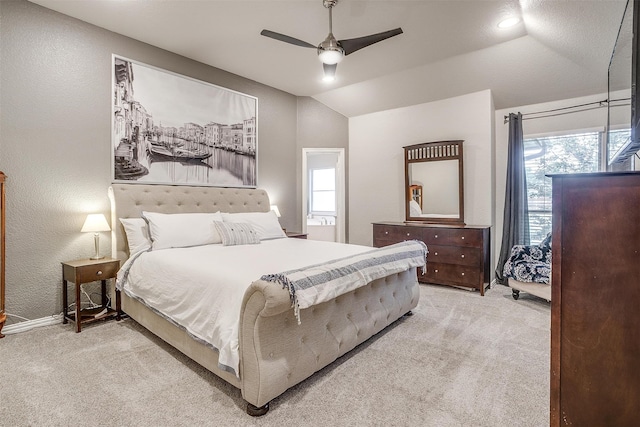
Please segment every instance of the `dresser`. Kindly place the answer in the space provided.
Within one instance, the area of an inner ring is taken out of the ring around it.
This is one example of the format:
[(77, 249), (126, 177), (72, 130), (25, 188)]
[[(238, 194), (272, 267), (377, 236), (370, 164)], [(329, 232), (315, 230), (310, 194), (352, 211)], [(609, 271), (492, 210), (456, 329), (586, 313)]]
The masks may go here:
[(552, 260), (550, 413), (550, 426), (640, 426), (640, 173), (608, 173), (552, 175), (552, 209), (553, 215)]
[(419, 223), (411, 223), (381, 222), (373, 224), (373, 243), (375, 247), (381, 247), (407, 240), (421, 240), (428, 246), (427, 264), (425, 274), (418, 268), (418, 278), (419, 282), (475, 288), (479, 290), (483, 296), (485, 288), (490, 282), (490, 226), (459, 226)]

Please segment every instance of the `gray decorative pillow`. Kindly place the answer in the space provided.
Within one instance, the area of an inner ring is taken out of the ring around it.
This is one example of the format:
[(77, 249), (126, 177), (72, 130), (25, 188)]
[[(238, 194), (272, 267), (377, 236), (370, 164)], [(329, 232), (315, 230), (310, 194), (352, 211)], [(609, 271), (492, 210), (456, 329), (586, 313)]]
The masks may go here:
[(219, 221), (214, 221), (215, 226), (222, 239), (223, 246), (243, 245), (248, 244), (260, 244), (260, 239), (255, 229), (248, 223), (227, 223)]

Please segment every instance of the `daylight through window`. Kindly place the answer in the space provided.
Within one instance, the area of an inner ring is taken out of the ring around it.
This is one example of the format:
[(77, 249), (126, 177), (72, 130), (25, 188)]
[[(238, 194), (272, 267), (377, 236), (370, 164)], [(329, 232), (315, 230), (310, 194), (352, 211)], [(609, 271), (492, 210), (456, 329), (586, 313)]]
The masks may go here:
[(547, 174), (596, 172), (600, 170), (600, 152), (602, 132), (588, 132), (583, 133), (559, 136), (528, 138), (524, 140), (527, 188), (530, 230), (530, 240), (533, 245), (539, 243), (551, 229), (552, 215), (552, 191), (551, 178), (544, 176)]
[(335, 178), (336, 172), (335, 168), (330, 168), (326, 169), (314, 169), (310, 171), (310, 195), (310, 210), (312, 213), (335, 214), (336, 208), (336, 201), (335, 186), (336, 182)]

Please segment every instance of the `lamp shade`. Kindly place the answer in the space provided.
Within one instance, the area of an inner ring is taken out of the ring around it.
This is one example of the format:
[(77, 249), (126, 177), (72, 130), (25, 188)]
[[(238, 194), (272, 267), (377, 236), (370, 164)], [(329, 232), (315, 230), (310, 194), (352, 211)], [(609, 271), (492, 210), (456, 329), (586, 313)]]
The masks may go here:
[(281, 217), (281, 215), (277, 206), (278, 205), (271, 205), (270, 208), (273, 212), (274, 211), (277, 217)]
[(92, 232), (111, 231), (110, 227), (106, 220), (105, 216), (102, 214), (89, 214), (87, 217), (81, 230), (81, 232)]

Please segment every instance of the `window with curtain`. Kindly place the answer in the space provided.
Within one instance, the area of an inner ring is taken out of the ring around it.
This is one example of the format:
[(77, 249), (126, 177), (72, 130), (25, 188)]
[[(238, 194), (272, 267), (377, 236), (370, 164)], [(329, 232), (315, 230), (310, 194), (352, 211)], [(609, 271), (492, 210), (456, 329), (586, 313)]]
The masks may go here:
[(334, 215), (336, 211), (336, 180), (335, 178), (336, 172), (335, 168), (327, 168), (323, 169), (314, 169), (310, 170), (309, 185), (310, 202), (309, 211), (314, 214), (330, 214)]
[(605, 168), (601, 159), (601, 152), (603, 132), (586, 132), (555, 136), (528, 138), (524, 139), (526, 178), (529, 215), (529, 227), (531, 244), (538, 244), (552, 228), (552, 190), (551, 179), (545, 174), (564, 173), (575, 173), (596, 172)]

